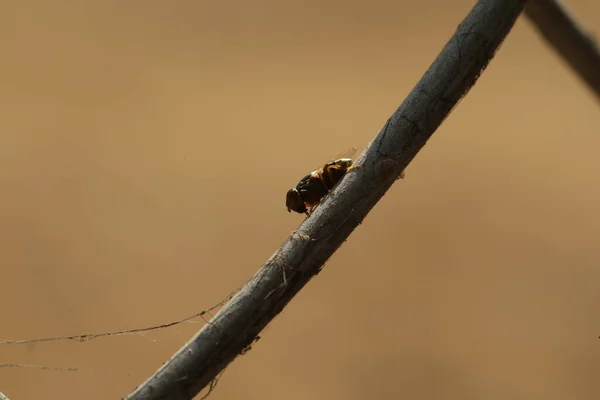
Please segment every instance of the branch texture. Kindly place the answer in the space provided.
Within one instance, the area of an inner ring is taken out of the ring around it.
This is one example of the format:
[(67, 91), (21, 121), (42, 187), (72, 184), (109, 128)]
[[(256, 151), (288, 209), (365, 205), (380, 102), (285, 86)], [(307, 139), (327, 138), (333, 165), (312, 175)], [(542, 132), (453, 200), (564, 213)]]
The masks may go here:
[(323, 266), (391, 186), (463, 96), (470, 89), (486, 66), (524, 8), (526, 0), (479, 0), (435, 61), (356, 162), (365, 166), (349, 172), (336, 188), (334, 195), (326, 196), (314, 211), (217, 315), (149, 379), (130, 394), (126, 399), (191, 399), (204, 388), (232, 361), (255, 341), (261, 331)]
[(593, 38), (583, 28), (560, 2), (556, 0), (530, 0), (525, 8), (525, 12), (527, 16), (547, 42), (551, 45), (574, 70), (600, 100), (600, 50)]

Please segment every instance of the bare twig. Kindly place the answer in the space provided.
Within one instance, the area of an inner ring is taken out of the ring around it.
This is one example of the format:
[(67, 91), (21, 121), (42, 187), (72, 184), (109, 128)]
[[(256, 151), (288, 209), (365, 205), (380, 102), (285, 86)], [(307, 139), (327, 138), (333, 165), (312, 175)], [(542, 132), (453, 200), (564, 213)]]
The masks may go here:
[(219, 373), (210, 383), (208, 392), (203, 396), (202, 396), (200, 400), (204, 400), (207, 399), (216, 387), (218, 383), (225, 371), (225, 369), (224, 369), (219, 372)]
[(83, 342), (101, 337), (129, 335), (134, 334), (141, 334), (145, 332), (163, 329), (183, 323), (194, 319), (200, 317), (206, 322), (208, 323), (204, 317), (204, 315), (208, 314), (212, 316), (211, 311), (223, 305), (235, 295), (239, 289), (239, 288), (225, 299), (211, 307), (195, 314), (178, 320), (152, 326), (119, 331), (105, 332), (59, 336), (41, 338), (27, 339), (14, 339), (8, 340), (0, 339), (0, 345), (5, 344), (27, 344), (43, 342), (66, 340), (71, 340)]
[(576, 72), (579, 76), (589, 87), (600, 101), (600, 51), (594, 38), (588, 33), (584, 29), (558, 0), (530, 0), (525, 9), (525, 14), (536, 27), (539, 32), (546, 40)]
[(138, 328), (120, 331), (104, 332), (60, 336), (29, 339), (20, 339), (0, 340), (0, 344), (27, 344), (52, 341), (71, 340), (83, 342), (101, 337), (114, 336), (118, 336), (142, 333), (166, 328), (183, 323), (198, 317), (202, 317), (208, 311), (202, 311), (191, 316), (178, 320), (162, 324), (142, 328)]
[(230, 302), (182, 348), (150, 378), (130, 394), (126, 399), (191, 399), (204, 388), (237, 356), (253, 342), (259, 333), (285, 306), (304, 285), (321, 270), (322, 266), (363, 220), (371, 209), (386, 192), (484, 70), (524, 7), (526, 0), (479, 0), (440, 54), (409, 95), (357, 161), (364, 166), (349, 173), (341, 182), (333, 195), (328, 196), (260, 269)]
[(24, 364), (4, 363), (0, 363), (0, 368), (22, 368), (41, 369), (46, 370), (69, 371), (76, 371), (79, 369), (76, 367), (72, 367), (50, 366), (40, 365)]

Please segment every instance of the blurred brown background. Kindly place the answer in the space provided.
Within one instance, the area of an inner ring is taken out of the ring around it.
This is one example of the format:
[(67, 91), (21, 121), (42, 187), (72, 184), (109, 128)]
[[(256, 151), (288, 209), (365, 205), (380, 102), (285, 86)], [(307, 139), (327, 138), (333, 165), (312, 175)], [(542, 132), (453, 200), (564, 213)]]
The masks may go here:
[[(412, 88), (475, 1), (226, 1), (106, 1), (56, 2), (24, 1), (0, 3), (0, 191), (0, 259), (2, 283), (0, 339), (20, 339), (127, 329), (163, 323), (191, 315), (220, 301), (249, 278), (303, 219), (284, 210), (285, 191), (318, 164), (353, 145), (365, 147)], [(394, 186), (319, 275), (263, 333), (261, 342), (227, 369), (211, 399), (591, 399), (600, 397), (600, 290), (600, 209), (600, 157), (600, 106), (522, 17), (481, 79), (406, 171), (408, 177)], [(0, 345), (0, 362), (78, 367), (77, 372), (0, 368), (0, 389), (12, 399), (118, 399), (148, 377), (202, 326), (201, 321), (147, 334), (97, 339), (86, 343), (58, 342), (16, 346)], [(569, 7), (591, 30), (600, 31), (600, 2), (568, 0)]]

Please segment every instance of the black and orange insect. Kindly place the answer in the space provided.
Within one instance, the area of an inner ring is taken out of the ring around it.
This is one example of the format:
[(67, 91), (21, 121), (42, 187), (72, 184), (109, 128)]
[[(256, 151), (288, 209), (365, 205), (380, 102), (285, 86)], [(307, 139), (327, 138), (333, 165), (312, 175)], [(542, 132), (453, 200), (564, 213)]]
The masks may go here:
[(294, 211), (298, 213), (305, 213), (307, 216), (316, 207), (324, 196), (331, 193), (333, 188), (345, 175), (351, 169), (360, 167), (360, 165), (354, 165), (352, 158), (358, 148), (354, 147), (340, 154), (320, 168), (311, 172), (300, 180), (296, 187), (289, 190), (286, 195), (286, 206), (289, 212)]

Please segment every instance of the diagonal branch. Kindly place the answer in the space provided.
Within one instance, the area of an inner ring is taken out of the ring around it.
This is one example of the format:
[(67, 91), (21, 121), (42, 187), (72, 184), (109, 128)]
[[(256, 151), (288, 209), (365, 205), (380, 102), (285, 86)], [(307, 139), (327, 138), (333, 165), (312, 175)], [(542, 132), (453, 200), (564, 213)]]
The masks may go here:
[(529, 19), (536, 27), (539, 32), (545, 39), (575, 71), (581, 79), (585, 82), (600, 101), (600, 50), (592, 36), (588, 33), (584, 29), (558, 0), (530, 0), (525, 9), (525, 13)]
[(215, 317), (149, 379), (130, 394), (126, 399), (190, 399), (209, 384), (233, 359), (250, 347), (264, 328), (323, 266), (391, 186), (463, 96), (470, 89), (486, 66), (524, 8), (525, 0), (479, 0), (471, 12), (458, 27), (456, 32), (416, 86), (357, 161), (364, 166), (351, 172), (341, 181), (334, 194), (327, 197), (232, 299)]

